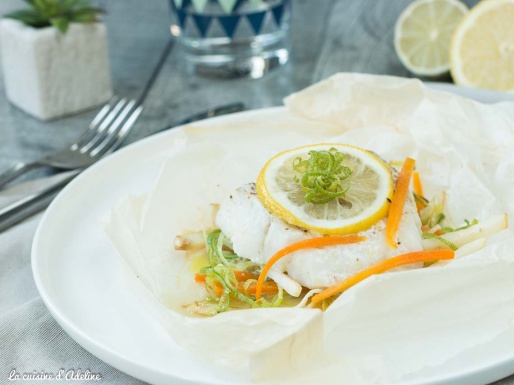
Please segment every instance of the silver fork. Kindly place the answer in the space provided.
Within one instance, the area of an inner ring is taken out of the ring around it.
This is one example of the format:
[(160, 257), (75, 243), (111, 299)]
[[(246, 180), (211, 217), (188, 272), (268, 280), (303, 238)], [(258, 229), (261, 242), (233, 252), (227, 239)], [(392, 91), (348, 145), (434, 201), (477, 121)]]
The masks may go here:
[(0, 188), (4, 185), (28, 171), (38, 167), (49, 166), (61, 169), (73, 169), (84, 168), (92, 164), (102, 157), (116, 150), (129, 132), (144, 107), (135, 100), (128, 100), (115, 97), (102, 108), (79, 138), (70, 146), (55, 152), (39, 160), (29, 163), (19, 162), (0, 175)]
[(144, 87), (138, 99), (129, 101), (116, 97), (103, 107), (86, 130), (75, 143), (65, 149), (58, 151), (32, 163), (17, 163), (4, 173), (0, 175), (0, 188), (15, 178), (36, 167), (49, 166), (61, 169), (84, 169), (102, 157), (114, 151), (120, 146), (143, 110), (143, 104), (174, 44), (174, 39), (169, 39), (158, 61)]

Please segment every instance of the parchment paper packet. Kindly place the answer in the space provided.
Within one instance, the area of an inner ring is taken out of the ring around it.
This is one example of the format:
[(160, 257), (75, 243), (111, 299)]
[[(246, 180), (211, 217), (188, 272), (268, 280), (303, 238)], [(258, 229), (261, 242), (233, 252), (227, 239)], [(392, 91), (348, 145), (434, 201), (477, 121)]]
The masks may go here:
[(143, 300), (179, 344), (231, 373), (258, 383), (326, 383), (379, 384), (397, 381), (426, 367), (439, 365), (479, 345), (484, 346), (502, 333), (514, 330), (514, 235), (509, 229), (491, 238), (487, 247), (467, 257), (442, 267), (388, 273), (370, 278), (344, 293), (325, 313), (307, 309), (262, 309), (234, 311), (207, 318), (188, 317), (183, 307), (202, 296), (202, 290), (193, 280), (194, 273), (182, 253), (173, 250), (173, 237), (178, 231), (212, 228), (211, 203), (222, 203), (231, 190), (255, 179), (264, 162), (279, 151), (305, 144), (334, 141), (358, 145), (376, 152), (388, 161), (415, 157), (428, 199), (442, 190), (446, 190), (449, 219), (457, 224), (474, 217), (481, 221), (502, 213), (514, 214), (514, 202), (509, 198), (514, 189), (514, 104), (483, 105), (464, 98), (427, 89), (417, 80), (354, 74), (339, 74), (285, 99), (288, 111), (254, 112), (219, 121), (201, 122), (175, 132), (177, 139), (154, 187), (146, 197), (128, 197), (112, 209), (106, 224), (107, 234), (132, 273), (137, 276), (147, 295)]

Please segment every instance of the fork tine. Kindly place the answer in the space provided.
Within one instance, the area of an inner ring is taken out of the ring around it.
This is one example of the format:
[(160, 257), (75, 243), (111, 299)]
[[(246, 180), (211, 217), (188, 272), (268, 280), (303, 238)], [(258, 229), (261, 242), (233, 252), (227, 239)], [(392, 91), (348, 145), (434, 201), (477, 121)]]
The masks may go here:
[(113, 139), (116, 135), (121, 129), (124, 122), (129, 114), (129, 113), (133, 113), (134, 107), (136, 103), (136, 100), (131, 100), (120, 113), (114, 122), (110, 126), (105, 137), (95, 147), (90, 150), (90, 156), (95, 157), (99, 155), (104, 153), (110, 146), (113, 141)]
[(125, 138), (130, 132), (139, 116), (143, 110), (143, 105), (139, 105), (130, 116), (125, 123), (123, 127), (119, 131), (117, 135), (116, 140), (108, 149), (108, 150), (104, 155), (112, 152), (116, 150), (122, 143)]
[(94, 136), (85, 144), (78, 149), (82, 153), (86, 153), (88, 152), (97, 145), (97, 143), (101, 142), (105, 136), (105, 132), (106, 130), (116, 118), (125, 106), (126, 104), (126, 99), (121, 99), (115, 106), (111, 111), (105, 118), (94, 132)]
[(114, 130), (111, 136), (100, 146), (92, 151), (91, 155), (96, 157), (100, 157), (110, 153), (116, 150), (121, 144), (132, 128), (137, 119), (141, 113), (143, 109), (143, 105), (137, 105), (135, 100), (133, 106), (133, 107), (130, 111), (130, 115), (125, 119), (119, 122), (124, 124), (121, 128)]
[(94, 135), (98, 126), (104, 119), (111, 110), (112, 110), (119, 99), (119, 97), (115, 96), (106, 104), (102, 108), (93, 119), (86, 130), (82, 134), (76, 142), (71, 146), (71, 150), (74, 151), (86, 144), (90, 140), (92, 135)]

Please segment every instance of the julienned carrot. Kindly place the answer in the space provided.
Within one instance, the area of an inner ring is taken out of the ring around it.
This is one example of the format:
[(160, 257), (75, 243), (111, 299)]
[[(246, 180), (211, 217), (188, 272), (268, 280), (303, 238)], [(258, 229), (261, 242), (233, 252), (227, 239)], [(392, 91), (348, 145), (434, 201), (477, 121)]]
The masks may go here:
[(448, 260), (454, 258), (454, 251), (450, 250), (430, 250), (426, 251), (412, 252), (404, 254), (391, 258), (371, 267), (356, 274), (336, 284), (313, 296), (311, 299), (312, 304), (318, 303), (337, 294), (339, 294), (367, 278), (372, 275), (379, 274), (396, 267), (408, 264), (438, 260)]
[(280, 250), (269, 259), (263, 268), (259, 276), (257, 283), (255, 296), (256, 300), (260, 299), (267, 274), (272, 266), (280, 259), (287, 255), (299, 250), (309, 248), (316, 248), (330, 245), (358, 243), (366, 239), (364, 236), (352, 235), (342, 236), (319, 237), (303, 240), (292, 244)]
[(197, 273), (196, 275), (195, 273), (195, 282), (200, 283), (205, 283), (206, 281), (206, 276), (205, 274), (201, 274)]
[(420, 177), (419, 172), (415, 171), (413, 173), (413, 189), (415, 193), (419, 196), (424, 196), (423, 188)]
[[(240, 282), (245, 281), (249, 279), (253, 279), (257, 280), (258, 276), (252, 273), (244, 271), (235, 270), (234, 273), (236, 280)], [(201, 283), (205, 283), (206, 281), (206, 275), (197, 273), (196, 275), (195, 273), (195, 282)]]
[[(245, 282), (250, 279), (256, 280), (258, 276), (252, 273), (238, 270), (234, 270), (235, 277), (238, 282), (236, 286), (237, 290), (242, 293), (251, 295), (255, 294), (256, 290), (256, 282), (251, 282), (245, 291)], [(262, 294), (276, 294), (278, 291), (278, 286), (273, 282), (265, 282), (265, 283), (262, 289)], [(222, 293), (224, 288), (218, 281), (215, 281), (214, 284), (215, 295), (219, 297)], [(202, 283), (206, 283), (206, 274), (197, 273), (195, 276), (195, 282)]]
[(218, 297), (220, 297), (222, 295), (224, 288), (218, 281), (215, 281), (213, 286), (214, 286), (215, 295)]
[(415, 161), (411, 158), (407, 158), (404, 163), (397, 180), (395, 191), (393, 195), (386, 225), (386, 241), (391, 248), (398, 248), (395, 239), (403, 213), (403, 209), (409, 188), (410, 182), (415, 166)]
[[(236, 286), (237, 291), (244, 294), (250, 295), (254, 295), (256, 291), (256, 282), (251, 282), (245, 291), (245, 282), (238, 282)], [(278, 293), (278, 285), (274, 282), (265, 282), (262, 288), (262, 294), (274, 294)], [(223, 292), (224, 288), (223, 288), (222, 284), (217, 281), (214, 284), (214, 289), (216, 297), (220, 297)]]
[[(412, 176), (413, 180), (413, 189), (416, 195), (420, 197), (424, 197), (423, 188), (419, 173), (415, 171)], [(416, 208), (417, 206), (418, 213), (424, 208), (423, 204), (417, 201), (416, 202)]]
[(237, 270), (235, 270), (234, 273), (236, 280), (240, 282), (245, 281), (250, 279), (254, 279), (257, 280), (258, 278), (259, 277), (255, 274), (249, 272)]
[[(267, 281), (269, 282), (265, 282), (261, 289), (261, 293), (264, 294), (276, 294), (278, 291), (278, 287), (276, 283), (275, 282)], [(256, 282), (251, 282), (246, 290), (246, 292), (244, 287), (245, 283), (240, 281), (237, 285), (237, 290), (242, 293), (250, 294), (251, 295), (256, 294), (256, 286), (257, 286)]]

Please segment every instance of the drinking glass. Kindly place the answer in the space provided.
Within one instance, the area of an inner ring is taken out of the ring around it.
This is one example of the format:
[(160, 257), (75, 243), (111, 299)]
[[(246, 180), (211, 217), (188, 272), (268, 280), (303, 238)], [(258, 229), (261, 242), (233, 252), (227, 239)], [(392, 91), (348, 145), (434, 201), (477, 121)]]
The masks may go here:
[(228, 78), (246, 77), (259, 78), (269, 71), (286, 63), (289, 57), (288, 42), (288, 35), (291, 13), (291, 0), (170, 0), (172, 13), (171, 33), (177, 38), (177, 50), (188, 72), (201, 75)]

